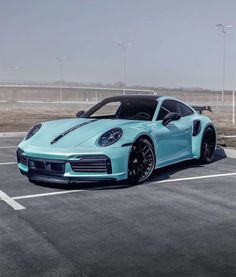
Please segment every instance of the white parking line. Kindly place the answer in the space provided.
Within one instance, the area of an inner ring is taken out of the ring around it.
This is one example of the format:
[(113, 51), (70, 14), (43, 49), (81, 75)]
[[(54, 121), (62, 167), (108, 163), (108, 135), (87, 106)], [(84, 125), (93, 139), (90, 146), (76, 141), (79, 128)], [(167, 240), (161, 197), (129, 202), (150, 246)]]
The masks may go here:
[(46, 193), (39, 194), (27, 195), (12, 197), (12, 199), (17, 200), (21, 199), (34, 198), (48, 196), (54, 195), (65, 194), (79, 192), (85, 191), (83, 190), (67, 190), (65, 191), (58, 191), (54, 192)]
[[(8, 196), (7, 194), (0, 190), (0, 200), (4, 201), (8, 204), (15, 210), (21, 210), (26, 208), (15, 201), (15, 200), (26, 199), (41, 197), (50, 196), (54, 195), (67, 194), (81, 192), (86, 191), (84, 190), (72, 190), (58, 191), (46, 193), (27, 195), (18, 196), (12, 197)], [(213, 178), (219, 178), (229, 176), (236, 176), (236, 171), (232, 173), (219, 174), (209, 175), (200, 176), (181, 178), (173, 179), (169, 179), (153, 182), (148, 183), (150, 184), (163, 183), (176, 182), (192, 180), (204, 179)]]
[(226, 173), (224, 174), (207, 175), (203, 176), (189, 177), (184, 178), (170, 179), (163, 180), (154, 182), (149, 182), (152, 183), (162, 183), (177, 182), (182, 181), (195, 180), (199, 179), (216, 178), (228, 176), (235, 176), (236, 174), (236, 173)]
[(21, 210), (25, 209), (25, 207), (21, 205), (12, 198), (2, 191), (0, 189), (0, 200), (4, 201), (5, 202), (9, 205), (15, 210)]
[(0, 146), (0, 149), (4, 149), (17, 148), (17, 146)]
[(27, 195), (12, 197), (8, 196), (7, 194), (0, 190), (0, 200), (4, 201), (5, 202), (9, 205), (15, 210), (20, 210), (25, 209), (25, 207), (21, 205), (17, 202), (15, 200), (33, 198), (42, 197), (54, 195), (65, 194), (80, 192), (84, 191), (82, 190), (75, 190), (59, 191), (47, 193), (35, 194), (31, 195)]
[(0, 163), (0, 167), (2, 165), (8, 165), (17, 164), (17, 162), (2, 162), (4, 163)]

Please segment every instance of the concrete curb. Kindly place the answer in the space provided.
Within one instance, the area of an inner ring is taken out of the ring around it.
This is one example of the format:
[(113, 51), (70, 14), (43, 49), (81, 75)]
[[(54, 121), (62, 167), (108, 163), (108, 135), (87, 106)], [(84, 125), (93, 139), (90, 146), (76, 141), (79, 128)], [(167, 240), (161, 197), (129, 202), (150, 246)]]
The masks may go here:
[(236, 158), (236, 151), (235, 149), (223, 148), (217, 148), (216, 151), (216, 156), (224, 158), (228, 157), (229, 158)]
[(0, 138), (4, 138), (19, 137), (23, 137), (28, 133), (24, 132), (3, 132), (5, 133), (0, 133)]
[(223, 139), (232, 138), (236, 138), (236, 135), (224, 135), (220, 136), (217, 137), (221, 138), (225, 138)]

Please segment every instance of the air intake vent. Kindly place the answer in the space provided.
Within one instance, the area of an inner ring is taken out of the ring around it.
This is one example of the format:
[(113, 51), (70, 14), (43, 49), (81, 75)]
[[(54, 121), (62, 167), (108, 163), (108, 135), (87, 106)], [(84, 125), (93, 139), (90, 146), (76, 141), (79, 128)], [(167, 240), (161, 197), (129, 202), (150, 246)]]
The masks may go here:
[(83, 156), (78, 159), (79, 160), (71, 161), (70, 163), (73, 171), (78, 172), (89, 172), (106, 173), (111, 174), (112, 172), (111, 162), (109, 158), (107, 156), (103, 155), (93, 155), (89, 156)]
[(193, 123), (193, 131), (192, 135), (195, 136), (196, 136), (200, 133), (201, 129), (201, 121), (199, 120), (194, 120)]
[(24, 151), (22, 149), (18, 148), (17, 151), (17, 159), (18, 163), (20, 163), (26, 166), (27, 166), (28, 160), (26, 156), (24, 155)]

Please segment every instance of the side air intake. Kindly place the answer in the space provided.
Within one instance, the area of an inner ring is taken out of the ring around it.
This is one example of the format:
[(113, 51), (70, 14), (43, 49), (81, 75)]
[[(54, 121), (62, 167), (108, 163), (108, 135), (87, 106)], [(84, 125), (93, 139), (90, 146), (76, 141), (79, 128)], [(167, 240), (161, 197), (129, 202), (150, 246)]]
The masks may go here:
[(193, 123), (193, 131), (192, 135), (195, 136), (196, 136), (200, 133), (201, 129), (201, 121), (199, 120), (194, 120)]

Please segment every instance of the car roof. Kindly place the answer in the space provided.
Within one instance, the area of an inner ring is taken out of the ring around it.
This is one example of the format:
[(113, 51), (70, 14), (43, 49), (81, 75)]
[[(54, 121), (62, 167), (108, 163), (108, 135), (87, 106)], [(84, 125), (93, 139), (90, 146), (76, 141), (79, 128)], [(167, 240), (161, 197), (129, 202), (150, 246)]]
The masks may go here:
[(128, 99), (137, 100), (137, 101), (140, 100), (151, 100), (155, 101), (161, 96), (155, 95), (146, 95), (142, 94), (140, 95), (124, 95), (112, 96), (104, 99), (103, 101), (120, 101)]

